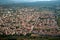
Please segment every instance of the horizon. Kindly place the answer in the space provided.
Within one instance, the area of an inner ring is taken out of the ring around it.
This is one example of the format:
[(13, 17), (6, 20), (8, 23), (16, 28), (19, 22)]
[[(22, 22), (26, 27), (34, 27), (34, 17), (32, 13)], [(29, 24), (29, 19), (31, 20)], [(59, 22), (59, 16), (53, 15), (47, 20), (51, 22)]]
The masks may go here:
[(0, 0), (0, 5), (12, 4), (15, 3), (15, 4), (20, 3), (28, 3), (33, 2), (31, 3), (38, 2), (44, 2), (42, 3), (47, 2), (52, 2), (50, 1), (56, 2), (60, 2), (59, 0)]

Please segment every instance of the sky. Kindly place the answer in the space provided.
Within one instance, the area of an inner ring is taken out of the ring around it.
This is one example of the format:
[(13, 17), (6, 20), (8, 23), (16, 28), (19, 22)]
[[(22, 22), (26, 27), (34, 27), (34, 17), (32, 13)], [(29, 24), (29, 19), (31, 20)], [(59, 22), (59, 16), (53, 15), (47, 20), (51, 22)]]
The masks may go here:
[(14, 1), (52, 1), (50, 0), (11, 0)]
[(42, 1), (53, 1), (51, 0), (13, 0), (11, 1), (21, 2), (19, 1), (31, 2)]
[(0, 0), (0, 2), (12, 1), (15, 2), (31, 2), (42, 1), (58, 1), (56, 0)]
[(43, 1), (60, 1), (58, 0), (0, 0), (0, 4), (12, 3), (17, 3), (28, 2), (32, 2)]

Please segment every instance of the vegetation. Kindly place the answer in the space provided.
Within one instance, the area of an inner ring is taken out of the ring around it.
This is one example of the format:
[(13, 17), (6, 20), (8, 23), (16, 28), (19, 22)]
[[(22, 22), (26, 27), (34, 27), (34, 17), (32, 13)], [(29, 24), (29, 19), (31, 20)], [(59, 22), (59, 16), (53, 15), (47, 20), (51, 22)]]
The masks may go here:
[(13, 36), (13, 38), (10, 34), (9, 36), (2, 38), (4, 37), (0, 38), (0, 40), (59, 40), (60, 38), (59, 37), (55, 37), (43, 36), (38, 37), (26, 36), (28, 37), (24, 36)]
[(60, 28), (60, 16), (58, 16), (57, 23)]

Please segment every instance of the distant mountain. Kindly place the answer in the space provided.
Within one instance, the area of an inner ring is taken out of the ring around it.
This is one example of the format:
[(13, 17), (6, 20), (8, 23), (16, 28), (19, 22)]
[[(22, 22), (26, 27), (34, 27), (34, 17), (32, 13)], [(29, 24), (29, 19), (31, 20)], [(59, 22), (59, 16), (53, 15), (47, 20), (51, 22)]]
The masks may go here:
[(0, 5), (7, 4), (19, 3), (24, 3), (26, 1), (20, 0), (17, 1), (13, 0), (0, 0)]
[(7, 4), (9, 4), (14, 3), (12, 1), (8, 0), (0, 0), (0, 5)]
[(30, 6), (34, 7), (35, 6), (39, 7), (40, 6), (46, 6), (55, 5), (53, 6), (58, 5), (60, 5), (60, 1), (43, 1), (31, 2), (20, 2), (18, 3), (17, 1), (17, 3), (10, 1), (7, 0), (8, 1), (4, 2), (6, 0), (3, 1), (0, 0), (0, 6), (3, 6), (1, 5), (6, 6), (10, 6), (8, 7), (15, 6), (21, 6), (19, 7), (24, 6), (24, 7), (29, 6), (30, 8)]
[[(19, 3), (31, 3), (27, 1), (20, 0), (16, 1), (18, 0), (14, 1), (16, 0), (12, 1), (14, 0), (0, 0), (0, 5), (6, 4), (10, 4)], [(43, 3), (47, 2), (45, 1), (43, 1), (41, 2)], [(42, 1), (37, 1), (36, 0), (37, 3)], [(50, 1), (46, 1), (48, 2), (52, 2)], [(58, 2), (60, 2), (59, 0)], [(55, 1), (54, 0), (54, 2), (55, 2)], [(32, 1), (32, 3), (33, 3), (33, 2)]]

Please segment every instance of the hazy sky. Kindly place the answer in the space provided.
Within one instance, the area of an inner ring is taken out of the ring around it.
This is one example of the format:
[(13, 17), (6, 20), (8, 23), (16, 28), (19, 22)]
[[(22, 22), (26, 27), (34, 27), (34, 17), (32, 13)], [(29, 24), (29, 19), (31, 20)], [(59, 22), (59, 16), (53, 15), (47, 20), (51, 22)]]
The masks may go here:
[(58, 1), (56, 0), (0, 0), (1, 3), (1, 1), (4, 2), (8, 1), (19, 2), (31, 2), (42, 1)]
[(20, 2), (18, 3), (25, 2), (32, 2), (43, 1), (60, 1), (60, 0), (0, 0), (0, 4), (9, 3), (13, 2), (12, 3), (14, 2), (17, 3)]
[(21, 1), (30, 2), (41, 1), (52, 1), (50, 0), (11, 0), (14, 1), (19, 1), (17, 2)]
[(52, 1), (50, 0), (12, 0), (15, 1)]

